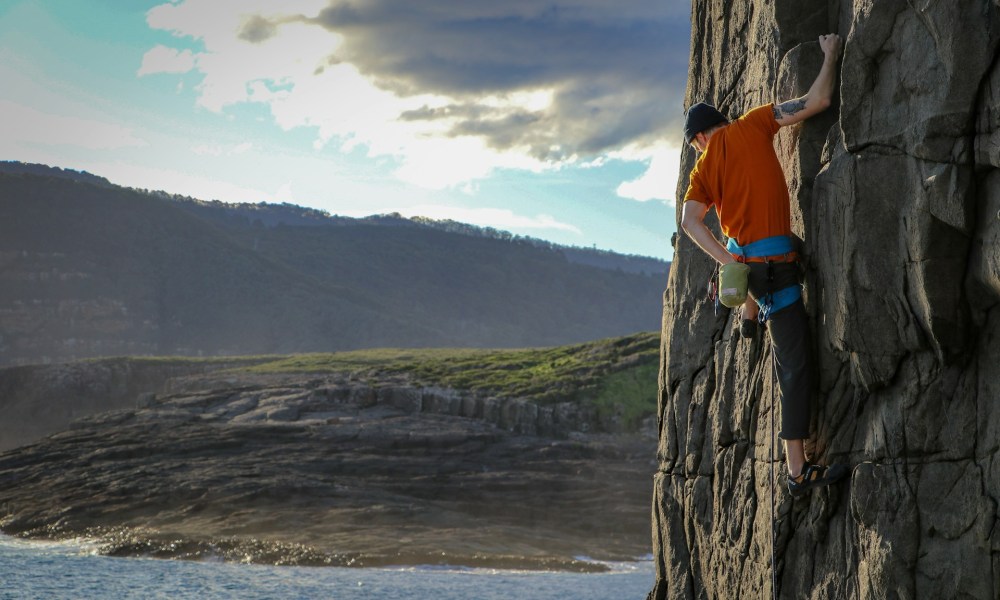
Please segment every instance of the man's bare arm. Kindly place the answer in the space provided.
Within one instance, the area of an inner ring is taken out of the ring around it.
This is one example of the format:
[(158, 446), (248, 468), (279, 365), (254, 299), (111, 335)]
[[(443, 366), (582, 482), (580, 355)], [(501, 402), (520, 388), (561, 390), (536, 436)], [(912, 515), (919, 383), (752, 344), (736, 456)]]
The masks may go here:
[(841, 47), (841, 40), (835, 33), (819, 37), (820, 46), (824, 53), (824, 62), (816, 79), (806, 94), (801, 97), (783, 102), (774, 106), (774, 117), (780, 126), (787, 126), (801, 121), (827, 109), (831, 103), (834, 84), (836, 77), (836, 67)]
[(705, 252), (721, 264), (735, 262), (730, 253), (720, 243), (704, 223), (704, 218), (709, 208), (705, 204), (695, 200), (688, 200), (683, 203), (682, 214), (682, 227), (691, 239)]

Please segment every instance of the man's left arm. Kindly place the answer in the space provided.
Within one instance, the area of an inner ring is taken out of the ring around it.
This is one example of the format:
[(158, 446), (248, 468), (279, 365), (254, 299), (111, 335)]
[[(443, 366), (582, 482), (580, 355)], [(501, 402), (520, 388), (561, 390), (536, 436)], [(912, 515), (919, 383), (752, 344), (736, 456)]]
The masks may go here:
[(836, 77), (836, 67), (839, 57), (841, 46), (840, 36), (834, 34), (819, 36), (819, 43), (824, 55), (824, 62), (816, 79), (806, 94), (801, 97), (774, 105), (774, 119), (781, 126), (791, 125), (806, 119), (827, 109), (831, 103), (833, 90)]

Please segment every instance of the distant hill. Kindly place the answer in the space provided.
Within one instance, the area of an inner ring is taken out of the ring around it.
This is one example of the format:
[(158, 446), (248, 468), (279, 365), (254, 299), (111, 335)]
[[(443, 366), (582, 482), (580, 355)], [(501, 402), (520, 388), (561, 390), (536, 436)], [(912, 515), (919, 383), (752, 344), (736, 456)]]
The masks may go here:
[(80, 171), (39, 164), (25, 163), (14, 161), (0, 161), (0, 174), (30, 174), (34, 175), (58, 177), (76, 181), (89, 183), (100, 186), (110, 187), (113, 185), (106, 178), (94, 175), (85, 171)]
[(652, 274), (580, 264), (566, 257), (577, 250), (479, 232), (476, 236), (397, 217), (349, 219), (290, 205), (230, 205), (119, 187), (91, 174), (7, 162), (0, 165), (0, 366), (114, 355), (233, 355), (342, 350), (384, 346), (524, 347), (572, 343), (658, 329), (668, 265)]

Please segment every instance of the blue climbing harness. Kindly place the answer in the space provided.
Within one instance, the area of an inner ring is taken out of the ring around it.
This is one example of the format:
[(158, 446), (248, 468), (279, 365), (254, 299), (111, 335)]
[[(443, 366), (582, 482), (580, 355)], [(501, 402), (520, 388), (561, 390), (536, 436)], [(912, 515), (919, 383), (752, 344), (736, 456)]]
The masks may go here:
[[(794, 249), (791, 237), (782, 235), (766, 238), (741, 246), (732, 238), (728, 238), (727, 249), (731, 254), (741, 257), (741, 262), (746, 262), (748, 258), (768, 257), (793, 254)], [(758, 320), (762, 323), (766, 322), (774, 314), (798, 301), (801, 297), (802, 288), (800, 284), (794, 284), (776, 291), (767, 293), (761, 298), (754, 299), (760, 308)]]
[(731, 254), (738, 255), (744, 258), (776, 256), (790, 254), (795, 251), (790, 236), (780, 235), (761, 239), (741, 247), (734, 238), (728, 238), (727, 249)]

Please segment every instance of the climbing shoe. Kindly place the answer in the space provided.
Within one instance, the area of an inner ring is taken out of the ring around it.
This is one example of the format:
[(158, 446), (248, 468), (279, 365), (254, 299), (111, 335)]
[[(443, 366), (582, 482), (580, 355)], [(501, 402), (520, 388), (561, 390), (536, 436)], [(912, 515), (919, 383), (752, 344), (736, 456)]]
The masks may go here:
[(830, 485), (846, 476), (849, 472), (848, 465), (836, 464), (828, 466), (815, 465), (807, 462), (804, 466), (801, 474), (797, 477), (788, 476), (787, 485), (790, 494), (794, 497), (799, 497), (813, 489)]

